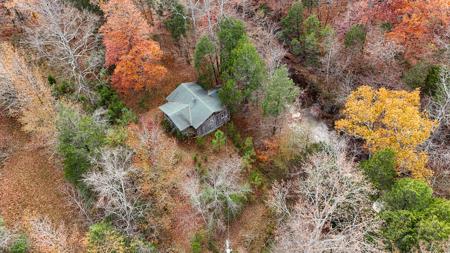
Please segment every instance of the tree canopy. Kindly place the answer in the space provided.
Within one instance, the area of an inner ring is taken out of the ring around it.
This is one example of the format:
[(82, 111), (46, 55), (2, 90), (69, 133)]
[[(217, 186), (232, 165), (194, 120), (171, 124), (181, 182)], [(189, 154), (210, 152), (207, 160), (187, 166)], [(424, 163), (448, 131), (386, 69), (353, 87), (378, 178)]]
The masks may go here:
[(399, 173), (411, 173), (414, 178), (429, 178), (432, 173), (427, 167), (428, 155), (422, 151), (418, 151), (418, 146), (425, 142), (429, 137), (435, 125), (434, 121), (428, 119), (426, 115), (420, 111), (420, 93), (418, 89), (412, 92), (390, 90), (383, 88), (377, 90), (367, 86), (361, 86), (350, 94), (344, 107), (343, 112), (344, 118), (335, 122), (336, 128), (344, 131), (350, 134), (364, 139), (370, 152), (376, 152), (388, 148), (393, 150), (396, 154), (396, 163)]

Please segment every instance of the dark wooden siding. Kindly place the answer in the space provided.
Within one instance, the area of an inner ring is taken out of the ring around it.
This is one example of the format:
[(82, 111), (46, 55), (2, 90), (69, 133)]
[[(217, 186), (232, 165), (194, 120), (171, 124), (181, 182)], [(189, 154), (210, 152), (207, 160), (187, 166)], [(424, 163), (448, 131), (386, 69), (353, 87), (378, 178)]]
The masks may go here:
[(203, 136), (215, 130), (223, 125), (230, 120), (230, 116), (228, 110), (224, 110), (224, 111), (217, 112), (210, 116), (201, 126), (197, 128), (197, 136)]

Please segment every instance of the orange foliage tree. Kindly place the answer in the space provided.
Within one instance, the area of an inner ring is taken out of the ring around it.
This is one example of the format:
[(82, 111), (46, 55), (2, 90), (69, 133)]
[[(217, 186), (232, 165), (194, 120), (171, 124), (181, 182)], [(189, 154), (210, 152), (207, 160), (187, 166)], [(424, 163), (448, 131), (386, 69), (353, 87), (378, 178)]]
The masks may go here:
[(142, 16), (140, 11), (135, 6), (132, 0), (111, 0), (101, 5), (101, 8), (105, 14), (106, 20), (105, 24), (100, 29), (100, 31), (103, 35), (103, 41), (106, 50), (105, 61), (106, 66), (117, 64), (121, 57), (129, 53), (135, 45), (140, 43), (144, 40), (148, 39), (151, 31), (150, 27)]
[(147, 39), (134, 47), (127, 55), (123, 56), (116, 66), (112, 80), (113, 86), (119, 90), (125, 90), (130, 89), (139, 90), (154, 85), (162, 79), (167, 71), (164, 67), (158, 64), (162, 57), (162, 53), (156, 42), (148, 40)]
[(433, 172), (426, 168), (428, 157), (427, 153), (420, 151), (418, 147), (428, 139), (436, 123), (428, 119), (424, 114), (420, 112), (420, 91), (416, 90), (412, 92), (388, 90), (384, 88), (376, 90), (368, 86), (361, 86), (357, 90), (353, 91), (348, 98), (343, 111), (344, 118), (336, 122), (336, 128), (366, 140), (369, 151), (373, 153), (388, 148), (392, 149), (396, 154), (396, 161), (399, 172), (406, 172), (411, 173), (414, 178), (429, 178)]
[(113, 87), (121, 91), (131, 90), (141, 90), (144, 88), (155, 85), (165, 76), (166, 70), (160, 63), (162, 57), (162, 53), (158, 44), (150, 39), (149, 36), (151, 31), (150, 27), (134, 4), (132, 0), (111, 0), (106, 3), (101, 5), (102, 9), (106, 14), (107, 20), (100, 30), (103, 35), (103, 42), (106, 48), (105, 63), (106, 66), (116, 65), (112, 78), (112, 83)]
[(442, 35), (445, 31), (450, 23), (450, 0), (429, 0), (425, 1), (409, 0), (392, 0), (390, 1), (385, 1), (375, 8), (375, 16), (382, 20), (393, 24), (393, 28), (388, 34), (391, 38), (405, 46), (407, 58), (414, 59), (413, 54), (420, 54), (423, 50), (434, 46), (434, 41), (435, 37)]

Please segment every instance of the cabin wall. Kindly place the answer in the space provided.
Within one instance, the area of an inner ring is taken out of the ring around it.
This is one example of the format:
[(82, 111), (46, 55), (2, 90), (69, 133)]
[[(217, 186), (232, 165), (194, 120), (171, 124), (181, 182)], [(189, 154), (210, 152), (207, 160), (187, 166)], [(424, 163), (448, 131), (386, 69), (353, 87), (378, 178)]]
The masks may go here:
[(223, 125), (230, 120), (230, 116), (228, 110), (226, 110), (219, 112), (215, 113), (208, 118), (197, 130), (197, 136), (203, 136), (215, 130)]

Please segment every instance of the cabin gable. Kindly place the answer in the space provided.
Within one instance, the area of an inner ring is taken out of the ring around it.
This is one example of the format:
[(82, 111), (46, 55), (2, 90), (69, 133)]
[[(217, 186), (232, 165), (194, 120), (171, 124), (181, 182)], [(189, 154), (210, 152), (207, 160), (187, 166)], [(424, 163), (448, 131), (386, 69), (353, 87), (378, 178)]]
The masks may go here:
[(230, 120), (230, 116), (228, 110), (224, 110), (213, 114), (197, 129), (197, 136), (203, 136), (212, 132), (220, 127)]

